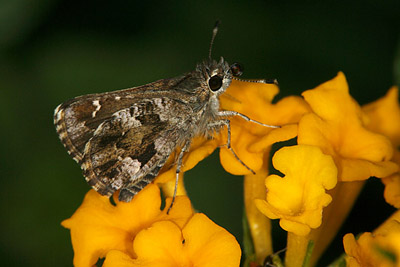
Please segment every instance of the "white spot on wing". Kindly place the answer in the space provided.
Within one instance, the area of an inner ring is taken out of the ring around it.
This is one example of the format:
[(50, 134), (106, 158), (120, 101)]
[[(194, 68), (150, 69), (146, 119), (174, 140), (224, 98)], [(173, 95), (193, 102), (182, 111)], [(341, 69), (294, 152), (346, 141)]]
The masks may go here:
[(113, 188), (117, 190), (118, 190), (123, 186), (124, 182), (121, 178), (120, 176), (117, 180), (116, 178), (111, 185), (112, 187)]
[(57, 106), (54, 112), (55, 118), (55, 122), (56, 122), (60, 121), (61, 117), (62, 109), (59, 108), (61, 108), (61, 104)]
[(134, 176), (140, 169), (141, 164), (137, 159), (133, 159), (130, 157), (125, 157), (121, 162), (121, 167), (120, 165), (121, 170), (121, 174), (122, 173), (126, 175), (127, 173), (128, 177), (130, 177)]
[(92, 112), (92, 118), (93, 118), (95, 117), (97, 112), (101, 109), (101, 104), (100, 106), (99, 100), (95, 100), (92, 102), (93, 106), (95, 106), (96, 109)]
[[(123, 129), (129, 129), (135, 127), (139, 127), (142, 125), (140, 121), (135, 119), (135, 115), (132, 116), (130, 110), (130, 108), (126, 108), (128, 109), (124, 109), (113, 114), (113, 118), (114, 117), (119, 120)], [(137, 114), (138, 110), (138, 109), (135, 105), (133, 112), (133, 114)]]
[(58, 105), (54, 111), (54, 115), (58, 114), (61, 106), (61, 105), (62, 104)]

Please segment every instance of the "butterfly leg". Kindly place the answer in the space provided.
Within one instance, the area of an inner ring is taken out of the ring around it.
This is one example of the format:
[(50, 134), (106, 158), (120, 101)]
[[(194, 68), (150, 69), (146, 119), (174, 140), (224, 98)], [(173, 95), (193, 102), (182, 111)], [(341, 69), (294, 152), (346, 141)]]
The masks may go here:
[(185, 143), (180, 152), (178, 156), (177, 162), (176, 165), (176, 175), (175, 186), (173, 195), (170, 207), (168, 209), (167, 213), (168, 215), (170, 211), (175, 201), (175, 200), (177, 193), (178, 184), (179, 180), (179, 176), (181, 171), (183, 157), (185, 153), (186, 152), (188, 151), (190, 146), (190, 142), (186, 142), (188, 143)]
[(219, 116), (224, 117), (229, 117), (238, 116), (242, 118), (247, 121), (258, 124), (265, 127), (274, 128), (280, 128), (280, 126), (272, 125), (265, 124), (257, 121), (250, 118), (245, 115), (235, 111), (225, 110), (227, 111), (220, 111), (218, 114)]
[(231, 128), (230, 121), (228, 120), (226, 120), (227, 130), (227, 148), (229, 149), (236, 159), (238, 161), (251, 172), (254, 174), (255, 174), (255, 171), (254, 171), (242, 161), (234, 151), (231, 146)]
[(239, 163), (240, 163), (247, 169), (254, 174), (256, 173), (240, 159), (231, 146), (231, 129), (230, 120), (228, 119), (223, 119), (209, 125), (210, 128), (218, 128), (223, 126), (227, 126), (227, 141), (226, 146), (230, 151)]
[[(222, 110), (224, 111), (219, 111), (218, 115), (221, 117), (229, 117), (238, 116), (245, 120), (249, 122), (255, 123), (262, 126), (272, 128), (280, 128), (280, 126), (270, 125), (262, 123), (252, 119), (241, 113), (234, 111), (226, 110)], [(228, 134), (227, 147), (238, 161), (245, 167), (254, 174), (256, 173), (242, 161), (237, 155), (234, 151), (231, 146), (231, 130), (230, 121), (231, 120), (227, 119), (225, 120), (221, 120), (216, 123), (215, 126), (224, 125), (228, 126), (227, 127)]]

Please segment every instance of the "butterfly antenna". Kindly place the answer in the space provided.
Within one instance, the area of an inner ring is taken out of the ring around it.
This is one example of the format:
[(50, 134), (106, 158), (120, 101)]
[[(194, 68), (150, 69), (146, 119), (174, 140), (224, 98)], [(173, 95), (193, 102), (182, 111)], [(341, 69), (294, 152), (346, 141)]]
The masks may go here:
[(234, 80), (245, 82), (260, 83), (268, 84), (272, 84), (279, 85), (278, 81), (276, 80), (278, 79), (265, 79), (253, 80), (241, 79), (237, 77), (233, 77)]
[(220, 25), (220, 20), (217, 20), (213, 29), (212, 36), (209, 49), (209, 59), (211, 60), (212, 47), (213, 47), (214, 40), (218, 31), (219, 23)]

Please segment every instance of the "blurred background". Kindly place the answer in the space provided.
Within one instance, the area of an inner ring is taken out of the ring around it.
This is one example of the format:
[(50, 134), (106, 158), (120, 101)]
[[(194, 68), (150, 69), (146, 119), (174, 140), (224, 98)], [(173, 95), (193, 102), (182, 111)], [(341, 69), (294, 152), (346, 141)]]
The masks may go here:
[[(68, 231), (60, 226), (60, 222), (72, 215), (89, 189), (78, 166), (68, 155), (58, 139), (53, 124), (53, 110), (58, 104), (78, 95), (127, 88), (179, 75), (194, 68), (196, 63), (207, 57), (212, 28), (217, 19), (223, 21), (213, 49), (214, 58), (222, 56), (229, 62), (241, 62), (245, 67), (244, 78), (278, 78), (281, 90), (280, 97), (300, 93), (334, 77), (338, 71), (343, 71), (347, 76), (352, 96), (363, 105), (384, 95), (391, 85), (399, 84), (399, 43), (400, 1), (303, 1), (302, 5), (294, 1), (141, 1), (15, 0), (0, 2), (0, 155), (1, 185), (0, 256), (3, 266), (71, 266), (73, 254)], [(207, 214), (213, 221), (229, 230), (241, 243), (242, 237), (242, 177), (229, 176), (221, 167), (215, 153), (186, 174), (185, 179), (192, 201), (197, 209)], [(351, 216), (341, 233), (371, 231), (393, 211), (384, 201), (382, 195), (383, 185), (376, 179), (370, 179)], [(325, 258), (327, 262), (340, 254), (343, 250), (340, 236), (333, 244)], [(277, 250), (283, 248), (285, 244), (284, 235), (274, 243)]]

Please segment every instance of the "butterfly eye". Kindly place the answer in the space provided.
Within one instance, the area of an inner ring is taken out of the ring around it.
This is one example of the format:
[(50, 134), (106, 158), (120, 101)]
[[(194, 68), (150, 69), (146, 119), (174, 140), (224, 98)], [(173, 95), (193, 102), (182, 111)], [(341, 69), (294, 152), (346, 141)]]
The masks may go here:
[(215, 75), (211, 77), (208, 82), (209, 86), (209, 87), (212, 91), (216, 91), (220, 89), (222, 87), (223, 81), (222, 83), (223, 79), (220, 76), (216, 75)]
[(243, 73), (243, 66), (239, 63), (233, 63), (230, 67), (230, 69), (232, 73), (233, 76), (238, 77), (242, 75)]

